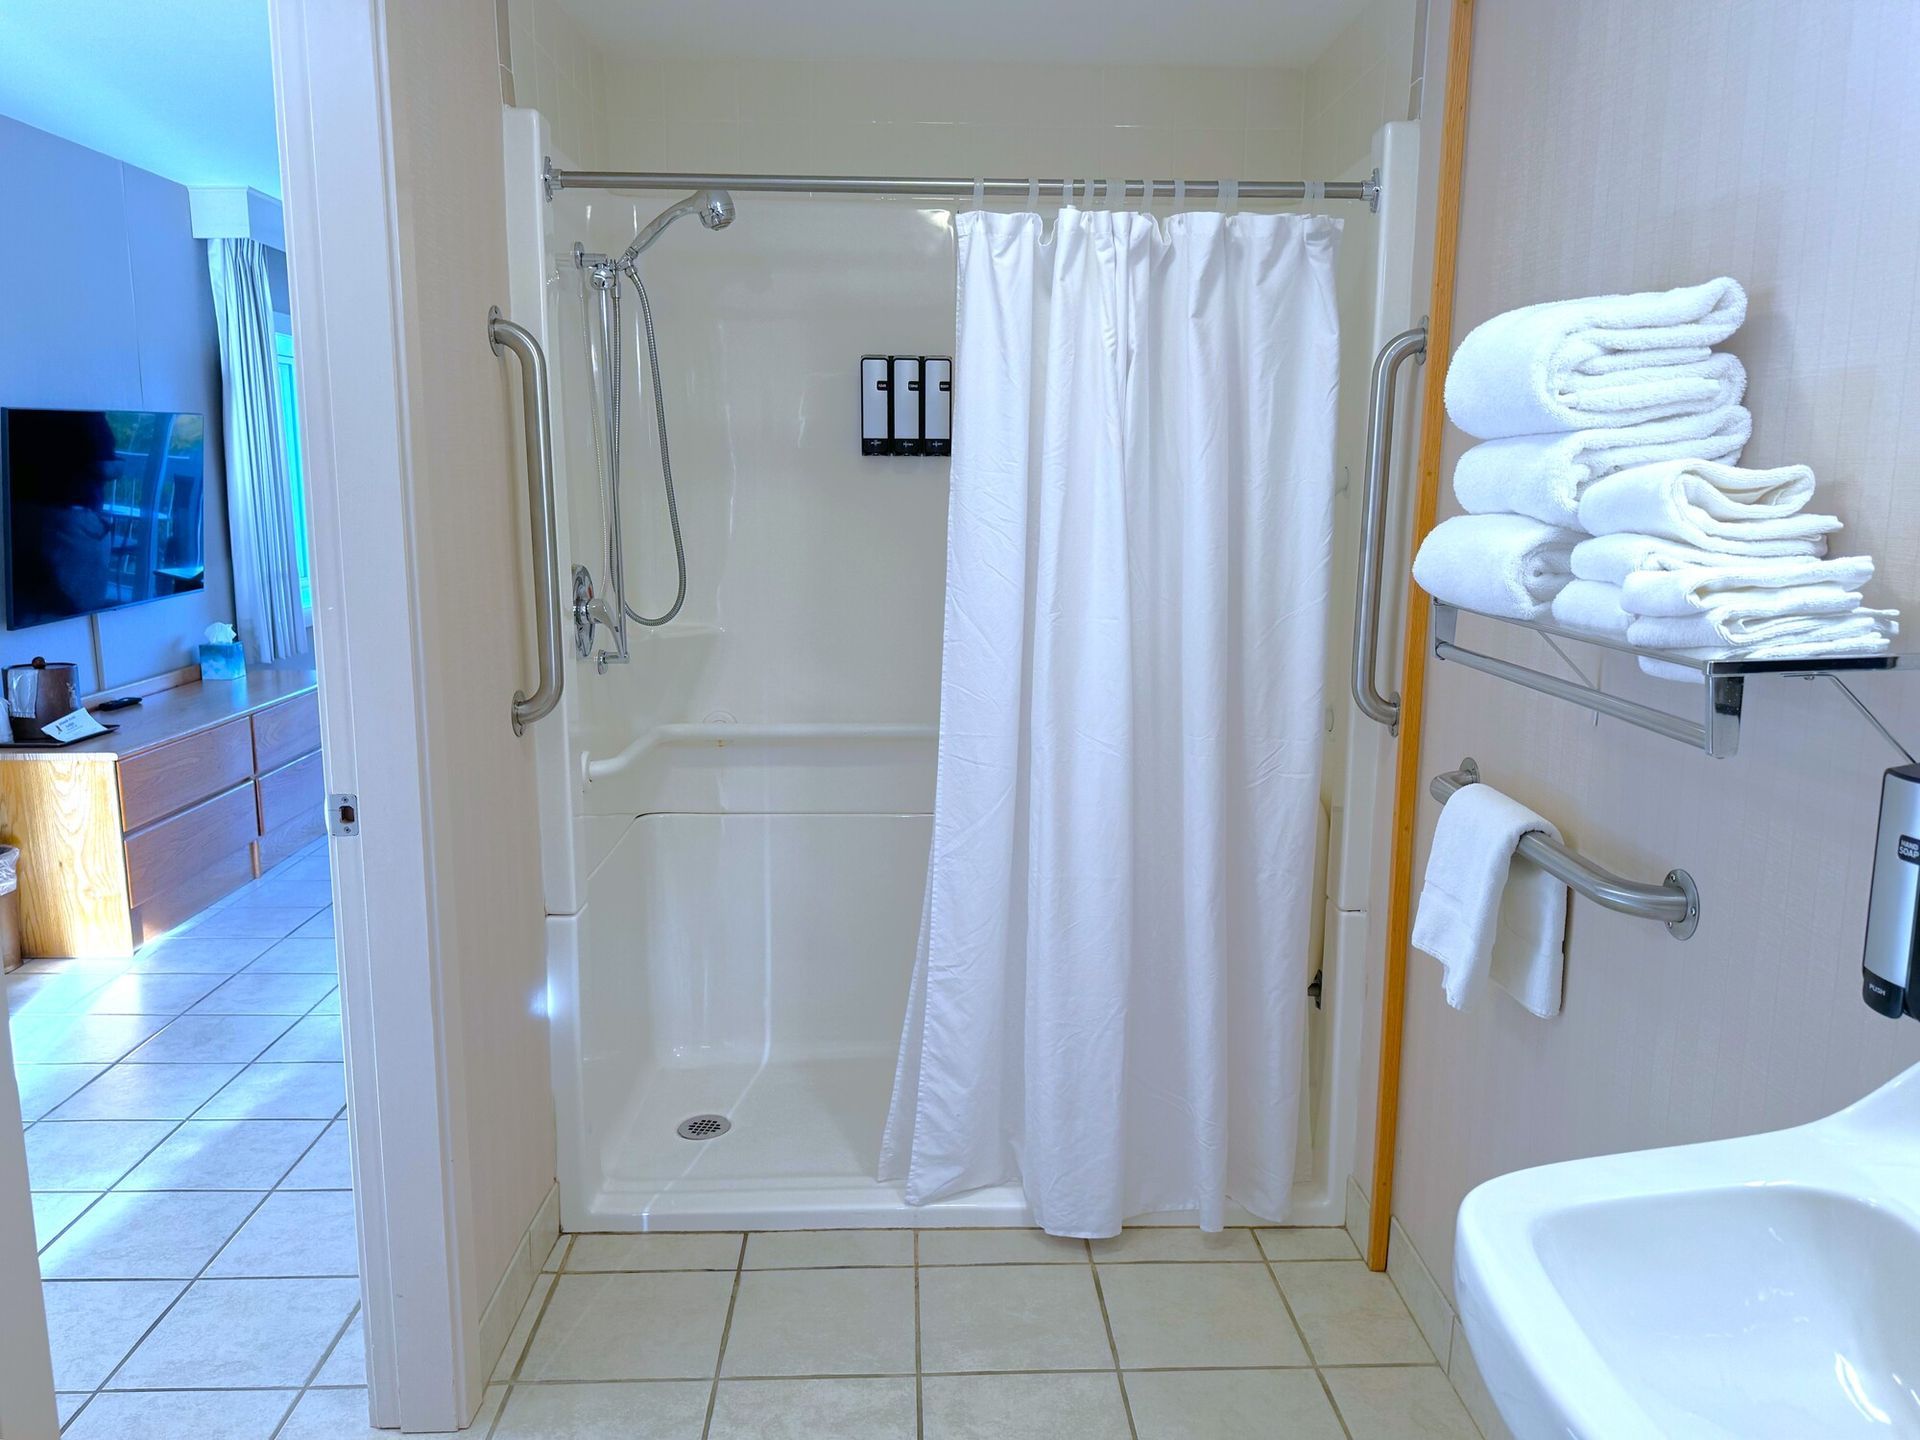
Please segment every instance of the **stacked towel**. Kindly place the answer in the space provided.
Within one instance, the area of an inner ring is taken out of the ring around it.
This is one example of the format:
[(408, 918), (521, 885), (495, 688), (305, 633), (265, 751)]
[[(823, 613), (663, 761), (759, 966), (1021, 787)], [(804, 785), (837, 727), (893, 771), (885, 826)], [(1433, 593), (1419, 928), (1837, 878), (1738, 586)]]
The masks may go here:
[(1422, 544), (1413, 564), (1414, 579), (1432, 596), (1463, 608), (1514, 619), (1533, 620), (1545, 616), (1554, 597), (1571, 579), (1570, 558), (1579, 534), (1529, 517), (1509, 514), (1454, 516), (1433, 529)]
[[(1436, 527), (1415, 559), (1414, 578), (1435, 597), (1471, 609), (1529, 621), (1549, 612), (1564, 626), (1687, 657), (1864, 653), (1887, 647), (1898, 613), (1865, 608), (1862, 591), (1874, 568), (1867, 557), (1824, 559), (1839, 518), (1809, 510), (1816, 479), (1805, 465), (1743, 470), (1737, 464), (1752, 429), (1741, 362), (1715, 350), (1745, 319), (1747, 298), (1737, 282), (1724, 277), (1677, 290), (1544, 303), (1493, 317), (1467, 335), (1450, 361), (1444, 391), (1454, 424), (1480, 440), (1455, 466), (1454, 494), (1469, 514)], [(1648, 673), (1698, 681), (1697, 669), (1642, 659)]]

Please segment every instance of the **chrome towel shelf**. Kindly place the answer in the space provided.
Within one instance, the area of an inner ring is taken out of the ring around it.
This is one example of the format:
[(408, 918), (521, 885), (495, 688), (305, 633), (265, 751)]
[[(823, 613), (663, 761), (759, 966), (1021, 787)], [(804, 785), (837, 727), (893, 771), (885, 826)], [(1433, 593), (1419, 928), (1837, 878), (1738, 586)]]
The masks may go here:
[[(1661, 921), (1676, 939), (1686, 940), (1696, 932), (1700, 913), (1699, 893), (1691, 876), (1683, 869), (1670, 870), (1661, 885), (1634, 881), (1616, 875), (1542, 833), (1529, 833), (1520, 840), (1516, 852), (1570, 886), (1575, 892), (1605, 907), (1629, 915)], [(1480, 780), (1477, 763), (1469, 756), (1456, 771), (1436, 775), (1430, 782), (1430, 794), (1444, 805), (1457, 791)]]
[[(1435, 599), (1432, 603), (1433, 654), (1440, 660), (1451, 661), (1673, 739), (1721, 759), (1737, 752), (1745, 697), (1745, 679), (1759, 676), (1830, 677), (1911, 667), (1916, 657), (1894, 653), (1794, 659), (1742, 657), (1699, 659), (1633, 646), (1613, 636), (1561, 626), (1547, 621), (1520, 621), (1468, 611)], [(1650, 658), (1700, 672), (1704, 717), (1697, 721), (1575, 681), (1460, 646), (1456, 637), (1459, 615), (1468, 613), (1487, 622), (1595, 646), (1635, 658)]]

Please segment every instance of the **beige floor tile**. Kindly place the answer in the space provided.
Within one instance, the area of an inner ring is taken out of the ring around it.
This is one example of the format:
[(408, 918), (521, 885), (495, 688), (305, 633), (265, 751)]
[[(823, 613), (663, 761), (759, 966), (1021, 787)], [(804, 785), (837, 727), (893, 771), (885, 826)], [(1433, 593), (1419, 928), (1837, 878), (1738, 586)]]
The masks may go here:
[(709, 1233), (577, 1234), (571, 1253), (566, 1257), (565, 1268), (568, 1272), (687, 1270), (734, 1270), (739, 1264), (742, 1236), (734, 1232)]
[(1324, 1372), (1353, 1440), (1479, 1440), (1479, 1432), (1444, 1375), (1436, 1366), (1335, 1369)]
[(1201, 1264), (1103, 1266), (1099, 1274), (1122, 1367), (1131, 1368), (1230, 1366), (1288, 1367), (1308, 1364), (1307, 1356), (1265, 1265)]
[(1125, 1383), (1139, 1440), (1292, 1440), (1344, 1440), (1344, 1433), (1316, 1371), (1303, 1370), (1183, 1371), (1132, 1372)]
[(555, 1278), (552, 1274), (544, 1272), (537, 1277), (497, 1362), (491, 1378), (495, 1383), (505, 1383), (513, 1378)]
[(1055, 1263), (1084, 1264), (1087, 1258), (1086, 1241), (1050, 1236), (1038, 1230), (1008, 1228), (1004, 1229), (930, 1229), (919, 1231), (919, 1261), (922, 1266)]
[(1360, 1260), (1333, 1262), (1308, 1262), (1274, 1266), (1279, 1282), (1316, 1362), (1323, 1365), (1433, 1364), (1434, 1358), (1388, 1276), (1369, 1271)]
[(1119, 1263), (1137, 1261), (1258, 1261), (1262, 1256), (1248, 1229), (1232, 1228), (1212, 1233), (1189, 1227), (1134, 1227), (1125, 1229), (1116, 1237), (1091, 1242), (1092, 1257), (1100, 1263)]
[(261, 1440), (274, 1434), (300, 1392), (291, 1389), (235, 1391), (159, 1391), (98, 1394), (66, 1432), (70, 1440), (227, 1440)]
[(700, 1440), (711, 1388), (711, 1381), (695, 1383), (594, 1384), (576, 1385), (515, 1385), (504, 1404), (492, 1440)]
[(902, 1266), (914, 1264), (913, 1231), (903, 1229), (758, 1232), (748, 1237), (745, 1259), (746, 1269), (843, 1267), (852, 1266)]
[[(368, 1423), (368, 1401), (365, 1387), (309, 1391), (304, 1394), (275, 1440), (392, 1440), (401, 1432), (375, 1429)], [(486, 1435), (506, 1395), (505, 1386), (490, 1386), (470, 1427), (460, 1432), (439, 1432), (410, 1436), (412, 1440), (475, 1440)]]
[(1344, 1229), (1337, 1227), (1303, 1227), (1299, 1228), (1261, 1228), (1254, 1232), (1260, 1246), (1268, 1259), (1278, 1262), (1348, 1260), (1358, 1258), (1358, 1252)]
[(927, 1372), (1091, 1369), (1112, 1366), (1113, 1360), (1090, 1267), (1026, 1266), (957, 1267), (920, 1271), (922, 1367)]
[(546, 1311), (536, 1328), (521, 1369), (521, 1380), (711, 1379), (734, 1282), (731, 1273), (674, 1272), (642, 1274), (563, 1275), (558, 1279)]
[(914, 1368), (914, 1273), (905, 1267), (859, 1269), (764, 1271), (742, 1274), (722, 1371), (727, 1376), (795, 1376), (911, 1374)]
[(1127, 1440), (1129, 1430), (1116, 1376), (1109, 1374), (1060, 1374), (929, 1376), (923, 1382), (924, 1440)]
[(914, 1435), (916, 1423), (915, 1382), (909, 1377), (887, 1378), (722, 1381), (719, 1388), (708, 1440), (897, 1440)]

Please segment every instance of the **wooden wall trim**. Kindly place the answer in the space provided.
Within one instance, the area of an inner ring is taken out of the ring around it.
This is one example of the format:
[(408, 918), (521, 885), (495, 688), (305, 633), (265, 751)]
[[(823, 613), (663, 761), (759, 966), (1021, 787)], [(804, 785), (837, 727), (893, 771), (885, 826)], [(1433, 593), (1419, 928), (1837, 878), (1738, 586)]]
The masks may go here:
[[(1370, 1199), (1367, 1263), (1375, 1272), (1386, 1269), (1396, 1150), (1408, 946), (1410, 942), (1413, 849), (1421, 782), (1421, 752), (1430, 615), (1423, 592), (1409, 580), (1390, 843), (1392, 847), (1387, 916), (1373, 1174)], [(1443, 389), (1451, 347), (1456, 259), (1467, 123), (1474, 0), (1450, 0), (1452, 11), (1444, 95), (1440, 165), (1437, 185), (1428, 330), (1411, 536), (1415, 549), (1434, 525), (1440, 484), (1440, 453), (1445, 425)]]

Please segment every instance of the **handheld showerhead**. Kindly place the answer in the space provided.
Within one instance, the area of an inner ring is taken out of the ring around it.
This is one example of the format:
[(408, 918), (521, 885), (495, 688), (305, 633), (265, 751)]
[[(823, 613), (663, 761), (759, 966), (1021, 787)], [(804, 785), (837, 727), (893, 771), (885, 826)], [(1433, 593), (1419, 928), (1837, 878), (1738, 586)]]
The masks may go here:
[(697, 214), (703, 227), (709, 231), (722, 229), (731, 224), (736, 214), (733, 200), (728, 190), (711, 189), (694, 193), (675, 203), (647, 224), (636, 236), (618, 262), (620, 268), (628, 268), (676, 220), (686, 215)]

